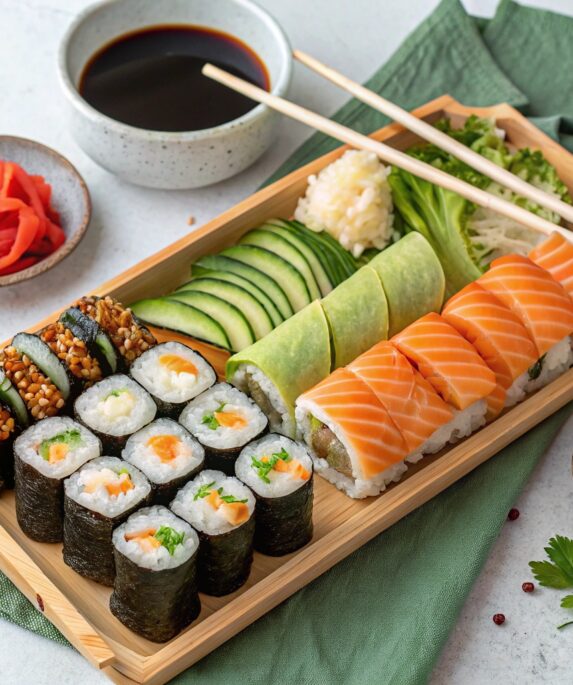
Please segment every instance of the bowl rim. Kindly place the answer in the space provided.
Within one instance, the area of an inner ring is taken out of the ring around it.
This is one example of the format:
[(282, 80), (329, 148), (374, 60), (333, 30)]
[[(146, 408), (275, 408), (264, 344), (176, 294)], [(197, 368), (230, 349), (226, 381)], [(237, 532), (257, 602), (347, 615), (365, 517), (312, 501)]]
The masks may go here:
[(75, 166), (59, 152), (44, 144), (29, 138), (11, 135), (0, 135), (0, 142), (7, 141), (28, 147), (39, 149), (51, 157), (61, 166), (65, 167), (77, 180), (80, 186), (84, 209), (81, 223), (66, 239), (63, 245), (46, 258), (27, 268), (12, 274), (0, 276), (0, 287), (13, 285), (36, 277), (49, 270), (70, 255), (80, 243), (88, 229), (92, 214), (92, 203), (90, 194), (87, 184)]
[[(270, 112), (266, 105), (259, 104), (240, 117), (214, 127), (192, 131), (160, 131), (135, 127), (107, 116), (89, 104), (80, 94), (70, 77), (67, 60), (70, 43), (74, 34), (82, 24), (93, 19), (100, 10), (110, 5), (117, 4), (125, 0), (99, 0), (80, 12), (68, 27), (61, 40), (58, 55), (58, 69), (60, 82), (66, 96), (73, 106), (94, 123), (106, 125), (108, 128), (130, 137), (147, 141), (172, 142), (190, 142), (217, 138), (240, 126), (244, 126)], [(279, 48), (281, 63), (276, 82), (269, 91), (274, 95), (282, 96), (286, 93), (292, 77), (293, 65), (292, 49), (287, 35), (275, 18), (265, 9), (252, 0), (225, 0), (230, 3), (241, 6), (260, 18), (274, 37)]]

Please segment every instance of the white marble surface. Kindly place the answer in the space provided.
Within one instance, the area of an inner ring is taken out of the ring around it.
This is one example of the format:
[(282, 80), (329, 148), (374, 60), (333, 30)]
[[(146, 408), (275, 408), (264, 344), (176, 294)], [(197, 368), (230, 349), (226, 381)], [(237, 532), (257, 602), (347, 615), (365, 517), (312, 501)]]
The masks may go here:
[[(182, 236), (188, 230), (187, 219), (192, 214), (198, 226), (248, 195), (309, 135), (306, 128), (284, 120), (276, 146), (243, 176), (208, 189), (185, 192), (144, 191), (117, 181), (90, 161), (73, 143), (61, 121), (61, 100), (55, 73), (55, 57), (59, 38), (74, 13), (89, 4), (83, 0), (0, 0), (0, 82), (4, 86), (0, 112), (0, 132), (32, 137), (58, 149), (75, 163), (89, 183), (94, 203), (94, 220), (86, 239), (65, 266), (26, 284), (2, 290), (0, 301), (0, 339), (4, 339), (69, 300)], [(571, 632), (558, 633), (554, 627), (567, 618), (556, 591), (538, 589), (531, 595), (523, 594), (520, 583), (529, 579), (527, 561), (543, 557), (543, 546), (554, 533), (572, 534), (573, 480), (571, 476), (572, 420), (542, 461), (516, 505), (523, 513), (517, 521), (506, 525), (466, 603), (433, 674), (431, 685), (478, 685), (491, 682), (564, 685), (573, 681), (570, 653)], [(395, 50), (404, 37), (437, 5), (437, 0), (356, 0), (350, 5), (344, 0), (260, 0), (281, 22), (294, 45), (313, 53), (362, 81)], [(0, 620), (0, 685), (96, 685), (109, 682), (74, 652)], [(345, 95), (297, 66), (291, 96), (321, 113), (330, 114), (345, 100)], [(572, 0), (530, 0), (529, 4), (573, 14)], [(492, 13), (497, 0), (465, 0), (471, 12), (486, 16)], [(508, 617), (505, 626), (495, 627), (490, 616), (501, 611)]]

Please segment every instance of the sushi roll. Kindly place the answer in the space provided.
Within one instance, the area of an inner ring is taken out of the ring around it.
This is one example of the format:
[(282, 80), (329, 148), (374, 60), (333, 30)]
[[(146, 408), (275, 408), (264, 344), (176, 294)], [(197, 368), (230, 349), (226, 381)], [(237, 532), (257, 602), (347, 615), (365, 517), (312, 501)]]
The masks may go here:
[(156, 404), (146, 390), (128, 376), (116, 374), (97, 383), (82, 393), (75, 402), (74, 409), (76, 418), (102, 439), (104, 452), (113, 455), (119, 455), (129, 436), (154, 420), (157, 410)]
[(112, 586), (115, 578), (115, 567), (112, 540), (113, 529), (125, 521), (134, 510), (148, 503), (152, 488), (144, 475), (132, 465), (117, 458), (106, 456), (91, 460), (64, 482), (64, 505), (63, 558), (65, 563), (81, 575), (104, 585)]
[(197, 534), (189, 525), (161, 505), (141, 509), (130, 516), (127, 521), (115, 529), (112, 536), (116, 571), (113, 593), (110, 598), (110, 609), (114, 616), (132, 631), (153, 642), (164, 642), (168, 641), (193, 622), (200, 612), (200, 603), (197, 587), (197, 561), (199, 542)]
[(482, 275), (477, 281), (479, 285), (495, 295), (506, 307), (512, 310), (527, 330), (537, 349), (538, 359), (528, 370), (523, 379), (525, 393), (530, 393), (548, 384), (567, 370), (573, 363), (573, 352), (571, 348), (571, 335), (573, 331), (573, 302), (562, 285), (553, 278), (549, 272), (538, 266), (529, 258), (517, 255), (509, 255), (494, 260), (489, 271)]
[(362, 498), (379, 494), (389, 483), (399, 480), (406, 470), (404, 460), (408, 454), (408, 448), (401, 433), (384, 406), (366, 383), (347, 369), (342, 367), (297, 399), (296, 412), (298, 428), (310, 450), (316, 472), (353, 498)]
[(65, 406), (66, 402), (62, 393), (52, 380), (44, 374), (28, 355), (20, 353), (16, 348), (11, 345), (3, 349), (0, 353), (0, 368), (5, 376), (18, 392), (25, 405), (26, 409), (32, 420), (38, 421), (47, 417), (52, 417), (61, 413)]
[(256, 523), (254, 544), (257, 551), (270, 556), (281, 556), (295, 551), (305, 545), (313, 538), (313, 468), (311, 459), (304, 445), (277, 434), (271, 434), (245, 447), (236, 463), (235, 471), (238, 478), (252, 489), (256, 498)]
[(160, 413), (173, 418), (177, 418), (187, 402), (197, 396), (216, 382), (216, 374), (213, 368), (201, 355), (185, 345), (177, 342), (166, 342), (146, 351), (132, 364), (130, 372), (133, 378), (138, 382), (152, 395), (158, 406)]
[(147, 328), (138, 321), (129, 308), (125, 307), (110, 296), (101, 297), (93, 296), (87, 296), (75, 303), (75, 307), (98, 324), (109, 337), (120, 356), (122, 364), (125, 368), (129, 368), (134, 360), (151, 347), (156, 345), (157, 341)]
[[(119, 353), (114, 346), (106, 332), (93, 320), (83, 313), (76, 307), (72, 307), (62, 313), (58, 322), (78, 340), (82, 342), (89, 353), (97, 362), (101, 369), (101, 377), (116, 373), (121, 363)], [(102, 378), (93, 378), (94, 382)], [(61, 346), (65, 348), (66, 342)], [(84, 365), (82, 355), (82, 366)]]
[(204, 467), (204, 449), (188, 432), (183, 426), (168, 418), (160, 418), (147, 425), (129, 438), (122, 453), (124, 459), (138, 468), (145, 474), (151, 483), (154, 503), (167, 505), (173, 498), (178, 490), (190, 480)]
[(248, 487), (235, 478), (227, 476), (219, 471), (205, 470), (179, 492), (171, 504), (172, 511), (190, 524), (198, 531), (200, 542), (198, 564), (199, 590), (209, 595), (220, 596), (231, 593), (241, 587), (246, 581), (249, 575), (253, 556), (253, 541), (255, 530), (255, 497)]
[(29, 425), (29, 416), (24, 402), (16, 389), (0, 368), (0, 484), (0, 488), (14, 488), (14, 465), (13, 442), (20, 432)]
[(67, 417), (56, 417), (45, 419), (24, 431), (14, 442), (15, 464), (15, 492), (17, 520), (25, 535), (38, 542), (61, 542), (63, 534), (63, 520), (64, 480), (87, 462), (101, 455), (101, 445), (99, 439), (83, 426)]
[(262, 436), (268, 430), (268, 419), (258, 405), (242, 392), (226, 383), (219, 383), (203, 393), (188, 404), (182, 413), (179, 420), (195, 437), (205, 449), (206, 467), (222, 471), (228, 475), (233, 475), (235, 461), (241, 451), (249, 442)]

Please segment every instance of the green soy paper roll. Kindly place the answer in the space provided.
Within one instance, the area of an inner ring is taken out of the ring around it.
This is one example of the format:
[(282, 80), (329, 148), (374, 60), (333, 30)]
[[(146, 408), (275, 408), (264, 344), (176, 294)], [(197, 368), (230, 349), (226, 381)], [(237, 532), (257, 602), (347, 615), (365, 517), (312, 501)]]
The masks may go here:
[[(234, 355), (227, 361), (226, 372), (227, 380), (252, 396), (269, 418), (271, 430), (295, 438), (294, 404), (297, 397), (326, 377), (331, 371), (331, 354), (328, 324), (320, 301), (315, 300), (260, 340)], [(256, 367), (258, 379), (246, 370), (249, 366)]]
[(445, 294), (445, 277), (438, 258), (427, 240), (420, 233), (409, 233), (370, 261), (368, 266), (376, 271), (380, 279), (388, 301), (389, 317), (389, 326), (388, 337), (390, 338), (420, 317), (430, 312), (440, 312)]
[(321, 301), (329, 326), (332, 340), (333, 362), (333, 369), (347, 365), (379, 341), (388, 338), (389, 322), (388, 302), (380, 278), (375, 270), (368, 265), (363, 267), (352, 276), (338, 286)]

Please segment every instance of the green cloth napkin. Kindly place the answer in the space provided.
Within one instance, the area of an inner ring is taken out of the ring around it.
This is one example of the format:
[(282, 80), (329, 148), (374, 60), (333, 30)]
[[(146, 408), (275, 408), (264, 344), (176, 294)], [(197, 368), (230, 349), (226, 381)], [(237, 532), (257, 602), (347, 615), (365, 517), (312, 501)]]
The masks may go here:
[[(173, 683), (214, 685), (240, 681), (252, 684), (362, 685), (367, 684), (418, 685), (425, 682), (514, 500), (572, 408), (564, 408), (475, 471), (392, 527), (180, 676)], [(573, 150), (573, 103), (570, 86), (573, 63), (573, 19), (503, 1), (493, 21), (478, 23), (467, 15), (458, 0), (444, 0), (432, 16), (416, 29), (396, 53), (366, 84), (408, 109), (448, 92), (464, 104), (481, 106), (508, 101)], [(4, 577), (0, 577), (0, 615), (41, 635), (65, 643), (64, 638)], [(333, 118), (365, 133), (387, 124), (386, 117), (355, 101), (348, 102)], [(339, 144), (321, 135), (314, 135), (285, 163), (273, 178), (278, 178)]]

